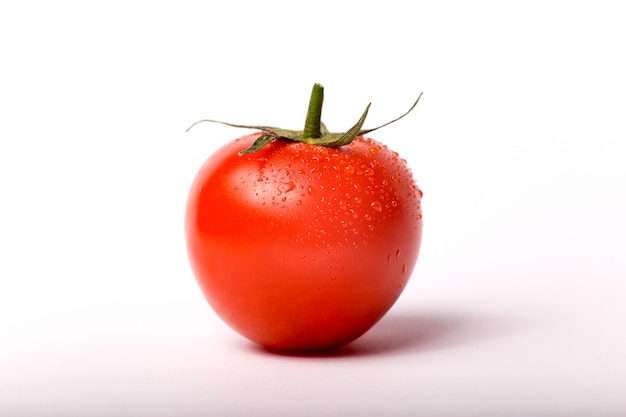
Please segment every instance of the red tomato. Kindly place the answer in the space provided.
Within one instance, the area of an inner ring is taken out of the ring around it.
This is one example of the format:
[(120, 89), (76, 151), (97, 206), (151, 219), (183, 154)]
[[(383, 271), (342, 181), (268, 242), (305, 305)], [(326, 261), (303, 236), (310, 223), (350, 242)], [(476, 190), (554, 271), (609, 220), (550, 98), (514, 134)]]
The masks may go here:
[(215, 152), (201, 168), (191, 187), (186, 210), (186, 238), (191, 265), (206, 299), (218, 315), (237, 332), (253, 341), (272, 349), (298, 351), (329, 349), (349, 343), (365, 333), (390, 309), (405, 287), (417, 260), (422, 231), (421, 194), (405, 161), (385, 146), (373, 140), (359, 136), (350, 144), (336, 148), (331, 148), (281, 140), (275, 140), (256, 152), (239, 156), (238, 152), (249, 147), (262, 133), (255, 133), (230, 142)]

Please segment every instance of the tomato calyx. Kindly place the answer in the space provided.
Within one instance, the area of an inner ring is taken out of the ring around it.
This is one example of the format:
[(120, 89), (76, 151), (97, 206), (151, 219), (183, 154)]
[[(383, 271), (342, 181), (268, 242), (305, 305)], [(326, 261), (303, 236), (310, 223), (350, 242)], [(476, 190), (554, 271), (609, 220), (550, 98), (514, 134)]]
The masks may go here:
[(345, 132), (337, 133), (330, 133), (321, 121), (321, 113), (323, 102), (323, 95), (324, 87), (317, 82), (313, 87), (309, 104), (304, 130), (289, 130), (270, 126), (254, 125), (243, 125), (208, 119), (199, 120), (191, 125), (187, 130), (188, 131), (196, 125), (203, 122), (217, 123), (237, 128), (256, 129), (264, 132), (249, 147), (239, 152), (240, 156), (258, 151), (276, 139), (334, 148), (350, 144), (355, 138), (366, 134), (398, 121), (407, 115), (415, 108), (423, 93), (420, 94), (408, 111), (395, 119), (371, 129), (362, 129), (372, 103), (368, 104), (363, 113), (355, 125)]

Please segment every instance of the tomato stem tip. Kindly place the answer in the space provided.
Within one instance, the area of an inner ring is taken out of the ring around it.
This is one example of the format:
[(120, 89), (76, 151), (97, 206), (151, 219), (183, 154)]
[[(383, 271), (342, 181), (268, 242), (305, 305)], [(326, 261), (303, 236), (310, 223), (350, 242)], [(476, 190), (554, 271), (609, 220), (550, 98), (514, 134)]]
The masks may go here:
[(322, 84), (318, 83), (313, 85), (303, 133), (303, 137), (306, 138), (316, 139), (322, 137), (321, 124), (321, 116), (324, 97), (324, 88)]

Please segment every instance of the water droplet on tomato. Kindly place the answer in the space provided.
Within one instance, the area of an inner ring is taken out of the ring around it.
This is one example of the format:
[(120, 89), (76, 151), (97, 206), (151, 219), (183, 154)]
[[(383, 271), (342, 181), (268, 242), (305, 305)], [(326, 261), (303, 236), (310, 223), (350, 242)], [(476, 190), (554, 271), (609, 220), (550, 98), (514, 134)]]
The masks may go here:
[(396, 260), (398, 261), (400, 259), (401, 251), (399, 248), (396, 252), (395, 257), (396, 255)]
[(284, 193), (291, 191), (294, 189), (295, 189), (295, 184), (293, 181), (289, 181), (289, 182), (282, 183), (277, 186), (279, 192)]
[(380, 202), (378, 201), (373, 201), (370, 205), (373, 210), (377, 212), (382, 212), (382, 206)]
[(370, 152), (375, 155), (378, 155), (381, 151), (380, 147), (377, 146), (375, 147), (370, 148)]
[(402, 267), (402, 274), (404, 275), (406, 273), (407, 269), (407, 265), (405, 263)]
[(374, 175), (374, 170), (368, 168), (363, 171), (363, 174), (368, 177), (370, 177)]
[(353, 166), (349, 165), (348, 164), (345, 168), (345, 171), (350, 174), (353, 174), (355, 172), (355, 168)]

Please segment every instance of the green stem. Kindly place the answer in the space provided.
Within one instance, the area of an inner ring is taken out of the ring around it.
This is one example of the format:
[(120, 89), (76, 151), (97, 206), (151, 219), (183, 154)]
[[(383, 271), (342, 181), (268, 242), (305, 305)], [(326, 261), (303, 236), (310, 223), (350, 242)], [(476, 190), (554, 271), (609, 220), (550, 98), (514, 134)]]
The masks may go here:
[(324, 87), (317, 82), (313, 87), (307, 113), (305, 125), (303, 132), (303, 138), (318, 138), (322, 137), (321, 126), (321, 115), (324, 96)]

